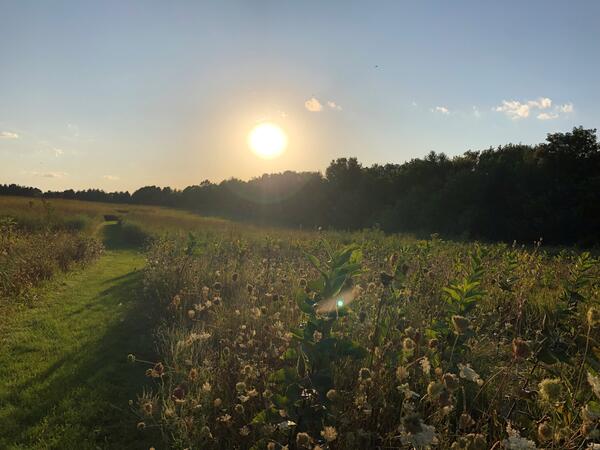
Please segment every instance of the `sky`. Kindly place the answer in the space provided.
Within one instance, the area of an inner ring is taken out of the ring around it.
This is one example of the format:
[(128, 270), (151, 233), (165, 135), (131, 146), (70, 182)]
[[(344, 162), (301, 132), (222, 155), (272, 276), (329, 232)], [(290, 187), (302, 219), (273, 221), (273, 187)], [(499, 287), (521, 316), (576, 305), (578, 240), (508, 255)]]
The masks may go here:
[[(147, 184), (183, 188), (207, 179), (216, 182), (232, 177), (245, 179), (283, 170), (324, 170), (333, 158), (355, 156), (364, 164), (399, 163), (436, 151), (451, 155), (508, 143), (542, 143), (547, 133), (600, 126), (600, 34), (598, 1), (328, 1), (244, 0), (202, 1), (58, 1), (0, 0), (0, 183), (15, 183), (49, 189), (78, 189), (133, 190)], [(281, 126), (289, 140), (283, 155), (265, 161), (248, 148), (247, 137), (252, 128), (265, 120)]]

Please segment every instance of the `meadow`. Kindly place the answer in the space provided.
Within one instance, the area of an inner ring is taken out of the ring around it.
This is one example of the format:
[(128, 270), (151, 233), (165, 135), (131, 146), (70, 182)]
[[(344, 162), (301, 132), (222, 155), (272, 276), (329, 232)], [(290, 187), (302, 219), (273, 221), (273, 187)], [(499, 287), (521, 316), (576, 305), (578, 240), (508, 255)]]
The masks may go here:
[[(55, 200), (0, 198), (0, 215), (5, 225), (2, 234), (37, 249), (40, 241), (61, 240), (62, 233), (95, 242), (97, 251), (31, 279), (27, 304), (31, 311), (53, 307), (43, 281), (70, 270), (85, 274), (113, 260), (103, 271), (118, 264), (136, 280), (129, 291), (113, 290), (105, 314), (119, 314), (120, 303), (133, 302), (129, 313), (151, 315), (141, 327), (128, 312), (126, 326), (111, 337), (109, 365), (114, 364), (124, 384), (122, 395), (106, 393), (100, 405), (115, 404), (122, 412), (111, 419), (124, 423), (123, 430), (108, 429), (97, 438), (72, 436), (66, 442), (54, 431), (52, 443), (46, 440), (48, 428), (36, 426), (33, 441), (13, 423), (12, 437), (3, 442), (7, 448), (61, 448), (97, 448), (380, 449), (570, 449), (597, 448), (600, 441), (600, 267), (596, 255), (567, 248), (545, 248), (541, 242), (516, 245), (449, 241), (434, 235), (425, 240), (373, 230), (346, 232), (259, 227), (162, 208)], [(22, 290), (11, 288), (1, 300), (6, 304), (23, 302)], [(18, 265), (14, 247), (5, 247), (2, 274), (10, 264)], [(20, 399), (14, 400), (11, 410), (0, 411), (0, 420), (18, 413)], [(75, 399), (60, 413), (77, 420)], [(118, 222), (103, 222), (105, 214), (120, 216)], [(39, 264), (46, 264), (48, 255), (39, 251)], [(32, 370), (13, 362), (13, 371)], [(50, 423), (65, 421), (54, 412)], [(22, 310), (11, 311), (17, 324)], [(18, 329), (9, 325), (6, 334)], [(34, 251), (28, 261), (36, 261)]]

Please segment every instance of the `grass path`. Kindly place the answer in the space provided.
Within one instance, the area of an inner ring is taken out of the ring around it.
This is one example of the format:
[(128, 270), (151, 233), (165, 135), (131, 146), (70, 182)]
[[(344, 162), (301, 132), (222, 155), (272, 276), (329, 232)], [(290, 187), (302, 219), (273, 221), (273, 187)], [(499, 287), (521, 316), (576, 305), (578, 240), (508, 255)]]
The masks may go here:
[(99, 260), (86, 268), (59, 276), (38, 290), (40, 301), (30, 308), (23, 308), (8, 315), (0, 330), (0, 449), (126, 449), (133, 448), (148, 449), (150, 436), (147, 429), (143, 434), (134, 429), (136, 420), (128, 406), (128, 399), (134, 399), (145, 382), (144, 366), (127, 364), (126, 355), (132, 353), (152, 360), (153, 348), (151, 315), (145, 306), (141, 294), (141, 269), (144, 263), (142, 254), (121, 244), (116, 224), (105, 228), (107, 251)]

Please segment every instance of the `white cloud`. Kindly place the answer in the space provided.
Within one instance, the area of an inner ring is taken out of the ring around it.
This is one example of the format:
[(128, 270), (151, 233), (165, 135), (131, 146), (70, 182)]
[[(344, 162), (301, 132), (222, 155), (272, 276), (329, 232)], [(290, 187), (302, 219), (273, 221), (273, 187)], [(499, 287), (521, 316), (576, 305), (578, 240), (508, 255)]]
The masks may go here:
[(513, 120), (525, 118), (529, 117), (532, 112), (538, 111), (536, 118), (540, 120), (550, 120), (558, 118), (561, 113), (569, 113), (573, 111), (573, 103), (568, 103), (553, 107), (553, 101), (547, 97), (541, 97), (536, 100), (531, 100), (524, 102), (513, 100), (509, 101), (503, 100), (502, 104), (492, 109), (497, 112), (501, 112)]
[(329, 100), (331, 101), (327, 101), (327, 103), (328, 107), (334, 110), (341, 111), (342, 109), (342, 107), (334, 102), (334, 101)]
[(56, 157), (62, 156), (64, 154), (64, 150), (63, 150), (59, 148), (52, 148), (52, 151)]
[(119, 180), (119, 177), (114, 175), (105, 175), (102, 177), (106, 180), (110, 181), (114, 181)]
[(412, 101), (411, 104), (413, 107), (417, 107), (418, 105), (416, 101)]
[(494, 110), (498, 112), (502, 112), (512, 119), (516, 119), (525, 118), (529, 116), (530, 112), (530, 107), (528, 104), (524, 104), (518, 101), (509, 101), (503, 100), (502, 105), (496, 107)]
[(481, 117), (481, 114), (477, 106), (474, 106), (472, 107), (474, 116), (478, 118)]
[(572, 103), (569, 103), (565, 104), (558, 106), (558, 110), (561, 112), (566, 113), (570, 113), (574, 111), (574, 108)]
[(28, 172), (24, 172), (30, 175), (47, 178), (62, 178), (68, 175), (66, 172), (45, 172), (32, 171)]
[(19, 137), (20, 136), (16, 133), (11, 132), (7, 131), (3, 131), (1, 132), (0, 133), (0, 139), (18, 139)]
[(447, 115), (450, 113), (448, 108), (444, 106), (436, 106), (434, 109), (435, 112), (438, 112)]
[(323, 108), (322, 104), (319, 101), (319, 100), (314, 97), (313, 97), (306, 101), (305, 102), (305, 107), (308, 111), (313, 112), (320, 112)]
[(549, 98), (544, 97), (540, 97), (538, 100), (530, 101), (527, 102), (528, 104), (531, 108), (546, 109), (551, 107), (552, 105), (552, 100)]
[(542, 120), (550, 120), (557, 119), (559, 116), (559, 114), (555, 113), (545, 113), (545, 112), (537, 115), (537, 119)]

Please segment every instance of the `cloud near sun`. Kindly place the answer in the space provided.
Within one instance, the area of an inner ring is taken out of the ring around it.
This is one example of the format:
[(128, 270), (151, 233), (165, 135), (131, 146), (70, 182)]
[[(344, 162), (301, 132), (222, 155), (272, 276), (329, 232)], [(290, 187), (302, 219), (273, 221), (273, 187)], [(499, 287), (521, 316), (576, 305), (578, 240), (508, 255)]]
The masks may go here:
[[(305, 101), (304, 105), (307, 110), (311, 112), (319, 112), (323, 110), (323, 105), (316, 97), (312, 97)], [(334, 101), (330, 100), (325, 103), (331, 109), (337, 111), (341, 111), (342, 107)]]

